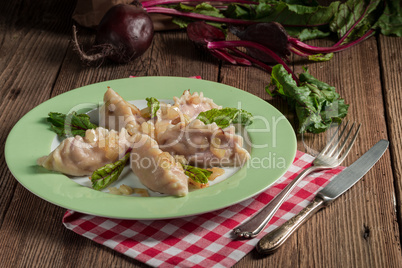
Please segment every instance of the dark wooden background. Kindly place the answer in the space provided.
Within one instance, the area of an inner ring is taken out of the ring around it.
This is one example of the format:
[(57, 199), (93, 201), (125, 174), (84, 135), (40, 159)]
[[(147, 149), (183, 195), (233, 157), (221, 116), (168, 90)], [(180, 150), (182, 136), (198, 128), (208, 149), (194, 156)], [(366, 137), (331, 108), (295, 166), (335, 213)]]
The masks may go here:
[[(51, 204), (35, 196), (18, 183), (7, 168), (4, 157), (4, 145), (7, 135), (17, 121), (34, 107), (52, 97), (75, 88), (106, 80), (136, 76), (189, 76), (200, 75), (205, 79), (230, 85), (252, 93), (264, 99), (282, 111), (296, 127), (294, 117), (283, 100), (272, 98), (263, 90), (270, 80), (269, 74), (254, 67), (246, 68), (223, 64), (193, 46), (182, 31), (161, 32), (156, 34), (151, 47), (138, 61), (125, 65), (105, 64), (101, 66), (89, 67), (82, 64), (71, 48), (71, 17), (76, 1), (61, 0), (57, 1), (47, 0), (30, 1), (16, 0), (12, 1), (0, 1), (0, 156), (1, 172), (0, 189), (0, 262), (2, 267), (118, 267), (147, 266), (105, 247), (99, 245), (64, 228), (61, 222), (65, 209)], [(363, 124), (357, 143), (344, 164), (349, 165), (380, 139), (390, 139), (390, 148), (370, 172), (350, 190), (329, 207), (317, 214), (298, 230), (278, 252), (270, 256), (260, 256), (254, 251), (243, 258), (235, 267), (402, 267), (400, 240), (401, 225), (402, 127), (401, 90), (402, 38), (388, 37), (379, 35), (337, 55), (330, 62), (318, 63), (303, 62), (295, 57), (292, 67), (299, 73), (302, 66), (308, 66), (311, 73), (321, 80), (334, 86), (350, 106), (348, 119)], [(94, 37), (93, 32), (80, 28), (79, 35), (84, 44), (89, 44)], [(323, 141), (322, 136), (311, 136), (308, 141), (314, 146), (319, 146)], [(331, 40), (310, 41), (314, 45), (332, 45)], [(299, 135), (298, 149), (305, 151)]]

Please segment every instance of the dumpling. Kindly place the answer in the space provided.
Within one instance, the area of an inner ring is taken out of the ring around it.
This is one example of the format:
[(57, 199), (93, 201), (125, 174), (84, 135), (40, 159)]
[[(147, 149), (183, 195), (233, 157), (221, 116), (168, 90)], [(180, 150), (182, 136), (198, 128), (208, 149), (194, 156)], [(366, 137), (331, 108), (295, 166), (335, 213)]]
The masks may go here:
[(123, 99), (120, 95), (110, 88), (109, 87), (104, 96), (104, 105), (100, 109), (100, 126), (104, 127), (108, 129), (113, 129), (118, 131), (123, 128), (126, 128), (129, 134), (132, 135), (138, 132), (142, 123), (146, 121), (143, 117), (141, 117), (140, 111), (135, 105), (131, 104)]
[(206, 125), (202, 121), (195, 119), (187, 125), (183, 124), (178, 124), (167, 129), (165, 132), (158, 136), (158, 142), (161, 150), (168, 152), (175, 155), (183, 155), (190, 163), (205, 166), (241, 166), (251, 157), (247, 150), (243, 148), (243, 138), (235, 133), (235, 126), (230, 126), (224, 129), (219, 128), (215, 123)]
[(189, 117), (181, 112), (178, 108), (178, 107), (170, 105), (170, 104), (161, 103), (160, 108), (156, 113), (156, 117), (154, 120), (155, 133), (153, 137), (153, 138), (157, 139), (158, 136), (166, 131), (166, 129), (174, 125), (181, 123), (187, 124), (189, 121)]
[(170, 125), (175, 125), (179, 123), (188, 123), (190, 118), (181, 112), (177, 106), (171, 106), (173, 105), (161, 102), (160, 107), (157, 111), (155, 116), (151, 118), (151, 116), (148, 108), (141, 110), (141, 114), (144, 118), (148, 118), (149, 120), (141, 124), (141, 128), (139, 129), (139, 133), (146, 134), (150, 136), (151, 138), (156, 139), (159, 134), (164, 132)]
[(135, 142), (131, 152), (131, 167), (133, 171), (139, 179), (141, 183), (151, 190), (153, 191), (176, 196), (184, 196), (188, 194), (188, 180), (180, 163), (176, 162), (174, 158), (168, 153), (160, 150), (156, 141), (147, 135), (141, 134), (137, 134), (133, 136)]
[(116, 161), (125, 154), (126, 150), (131, 146), (130, 137), (125, 129), (122, 129), (119, 133), (113, 130), (110, 131), (103, 128), (98, 128), (96, 129), (91, 129), (86, 131), (84, 138), (80, 136), (71, 137), (64, 140), (61, 143), (56, 149), (47, 156), (42, 157), (37, 160), (37, 164), (44, 167), (49, 170), (57, 171), (68, 175), (77, 176), (83, 176), (90, 175), (97, 169), (105, 165)]
[(187, 89), (180, 98), (174, 97), (175, 102), (174, 106), (178, 107), (182, 113), (188, 116), (191, 120), (196, 118), (199, 114), (199, 113), (216, 108), (217, 109), (223, 108), (214, 103), (212, 99), (204, 97), (203, 92), (198, 93), (194, 92), (192, 95)]

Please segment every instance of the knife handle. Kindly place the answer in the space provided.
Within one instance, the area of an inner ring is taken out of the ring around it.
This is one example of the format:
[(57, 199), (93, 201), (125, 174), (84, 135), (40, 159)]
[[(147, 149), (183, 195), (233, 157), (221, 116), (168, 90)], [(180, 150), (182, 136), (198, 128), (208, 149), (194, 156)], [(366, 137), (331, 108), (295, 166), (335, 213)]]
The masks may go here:
[(295, 216), (289, 220), (279, 227), (270, 232), (261, 239), (258, 243), (256, 248), (259, 253), (264, 254), (268, 254), (272, 253), (278, 249), (296, 229), (302, 225), (306, 221), (316, 212), (321, 209), (324, 205), (324, 200), (317, 195), (310, 204), (301, 211)]

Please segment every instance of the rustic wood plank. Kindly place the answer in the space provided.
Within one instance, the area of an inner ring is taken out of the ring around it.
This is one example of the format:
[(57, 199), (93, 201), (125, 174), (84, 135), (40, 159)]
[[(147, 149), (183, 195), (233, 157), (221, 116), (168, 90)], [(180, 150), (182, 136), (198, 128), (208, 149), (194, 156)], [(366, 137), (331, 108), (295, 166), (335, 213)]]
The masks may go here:
[[(66, 33), (66, 25), (72, 22), (70, 18), (74, 3), (65, 3), (61, 2), (57, 4), (52, 1), (36, 3), (26, 3), (22, 1), (14, 1), (12, 2), (1, 2), (0, 7), (0, 58), (0, 81), (1, 85), (0, 92), (0, 108), (2, 112), (0, 118), (2, 125), (0, 140), (0, 149), (3, 153), (6, 138), (12, 127), (24, 114), (48, 98), (49, 93), (56, 78), (67, 48), (69, 37)], [(4, 160), (4, 154), (0, 154), (1, 170), (2, 179), (0, 185), (0, 224), (2, 222), (17, 183), (9, 171)]]
[[(390, 158), (388, 151), (374, 169), (369, 172), (365, 177), (327, 209), (319, 213), (298, 231), (300, 266), (311, 266), (311, 257), (315, 266), (340, 267), (352, 266), (357, 267), (383, 267), (398, 266), (401, 262), (398, 228), (393, 204), (394, 189)], [(361, 44), (338, 54), (330, 62), (309, 65), (310, 72), (319, 79), (335, 86), (340, 94), (350, 106), (347, 119), (362, 123), (362, 128), (356, 144), (344, 164), (348, 166), (379, 140), (388, 138), (387, 127), (384, 118), (384, 107), (382, 99), (382, 90), (378, 62), (377, 45), (375, 38), (371, 38)], [(315, 41), (312, 45), (323, 45), (322, 41)], [(342, 245), (345, 250), (335, 250)]]
[(396, 206), (399, 225), (399, 232), (401, 235), (402, 229), (402, 178), (402, 144), (401, 140), (402, 132), (402, 111), (401, 107), (402, 99), (401, 89), (402, 83), (402, 79), (401, 75), (402, 71), (402, 38), (382, 36), (382, 34), (379, 39), (381, 75), (386, 113), (386, 117), (390, 143), (390, 149), (394, 179), (394, 183), (396, 191)]
[[(70, 35), (71, 15), (75, 2), (67, 1), (62, 2), (46, 1), (37, 2), (13, 1), (1, 3), (0, 40), (0, 51), (1, 55), (0, 68), (1, 94), (0, 107), (2, 111), (0, 118), (2, 122), (0, 149), (4, 152), (4, 143), (7, 135), (15, 123), (26, 113), (31, 109), (47, 99), (55, 82), (69, 43)], [(46, 267), (64, 266), (63, 264), (69, 263), (72, 255), (58, 247), (53, 247), (49, 241), (62, 243), (64, 248), (68, 249), (66, 237), (62, 237), (65, 230), (60, 223), (63, 210), (38, 198), (17, 183), (5, 165), (4, 155), (1, 154), (1, 214), (1, 226), (0, 233), (2, 237), (0, 258), (3, 265), (9, 267), (23, 267), (35, 265)], [(61, 263), (55, 256), (63, 257)]]
[[(393, 203), (393, 175), (390, 166), (390, 160), (388, 152), (376, 167), (364, 179), (327, 209), (321, 212), (302, 227), (294, 237), (281, 249), (277, 253), (267, 257), (261, 262), (266, 266), (278, 263), (275, 255), (279, 257), (288, 256), (287, 266), (294, 262), (295, 257), (299, 266), (338, 267), (348, 266), (352, 263), (359, 267), (372, 266), (381, 267), (396, 266), (401, 261), (398, 232), (398, 225), (396, 221)], [(365, 43), (336, 55), (330, 62), (322, 63), (309, 63), (296, 57), (295, 73), (302, 72), (301, 67), (307, 64), (311, 73), (319, 79), (337, 88), (339, 92), (351, 106), (348, 119), (363, 123), (359, 140), (344, 165), (349, 165), (381, 138), (387, 138), (380, 79), (380, 71), (376, 63), (378, 59), (377, 54), (376, 40), (372, 38)], [(248, 70), (243, 70), (239, 67), (231, 68), (224, 65), (222, 69), (222, 81), (231, 81), (235, 86), (249, 88), (251, 78), (246, 79)], [(325, 142), (327, 138), (325, 134), (317, 135), (308, 134), (309, 144), (318, 150)], [(329, 41), (313, 41), (312, 45), (325, 46), (331, 45)], [(298, 150), (306, 151), (301, 140), (301, 135), (298, 135)], [(239, 267), (253, 257), (252, 253), (238, 263)], [(263, 90), (257, 91), (253, 88), (255, 94), (265, 98)], [(347, 249), (340, 251), (333, 250), (342, 245)], [(378, 222), (378, 213), (387, 218)], [(242, 82), (236, 82), (236, 77), (242, 77)], [(328, 230), (337, 230), (329, 234)], [(261, 83), (255, 87), (262, 88)], [(323, 243), (320, 239), (327, 239)], [(336, 219), (331, 222), (327, 219)]]
[[(52, 91), (51, 96), (52, 97), (76, 88), (104, 81), (122, 78), (128, 78), (130, 75), (143, 76), (147, 75), (147, 66), (149, 65), (151, 49), (139, 58), (132, 62), (127, 64), (117, 64), (106, 60), (89, 64), (81, 61), (78, 55), (75, 51), (72, 44), (70, 44), (64, 61), (57, 80)], [(80, 27), (78, 27), (78, 38), (83, 50), (86, 51), (90, 49), (94, 41), (96, 32), (91, 30)]]
[[(317, 214), (296, 233), (277, 253), (267, 257), (259, 255), (254, 251), (243, 258), (235, 267), (263, 267), (272, 266), (295, 267), (299, 266), (336, 267), (398, 267), (401, 262), (399, 228), (393, 205), (393, 195), (396, 187), (400, 223), (401, 186), (400, 177), (400, 124), (400, 61), (401, 41), (380, 36), (379, 47), (373, 38), (354, 48), (343, 52), (327, 63), (308, 63), (311, 73), (323, 81), (335, 86), (348, 103), (353, 104), (348, 118), (364, 123), (358, 143), (345, 164), (349, 165), (379, 139), (388, 137), (391, 141), (391, 149), (365, 178), (327, 209)], [(268, 101), (288, 116), (295, 127), (295, 121), (284, 100), (269, 97), (264, 88), (269, 82), (269, 77), (265, 72), (253, 67), (248, 68), (223, 65), (207, 54), (193, 47), (182, 31), (158, 33), (150, 50), (135, 62), (125, 65), (105, 64), (101, 66), (83, 66), (69, 45), (71, 18), (74, 3), (42, 0), (38, 2), (12, 1), (0, 3), (0, 97), (2, 132), (0, 138), (0, 150), (4, 151), (4, 141), (11, 128), (25, 113), (48, 98), (81, 86), (112, 79), (123, 78), (130, 76), (161, 75), (186, 76), (201, 75), (204, 79), (217, 81), (243, 89)], [(16, 182), (5, 165), (4, 156), (0, 155), (2, 165), (0, 189), (0, 233), (2, 237), (0, 261), (5, 267), (99, 267), (149, 267), (68, 230), (60, 223), (65, 210), (36, 197)], [(80, 28), (80, 37), (87, 45), (93, 38), (93, 32)], [(325, 141), (325, 135), (310, 137), (309, 142), (315, 146)], [(330, 44), (324, 41), (316, 41), (311, 44), (319, 45)], [(298, 62), (295, 71), (300, 71), (302, 63)], [(299, 149), (304, 150), (303, 144), (299, 142)], [(382, 73), (377, 65), (381, 61)], [(389, 123), (385, 125), (384, 114)], [(380, 49), (380, 60), (376, 53)], [(384, 95), (385, 109), (382, 101)]]
[(2, 254), (0, 254), (0, 259), (5, 266), (13, 267), (88, 267), (88, 265), (96, 267), (107, 266), (132, 267), (133, 263), (141, 267), (149, 267), (145, 265), (108, 248), (98, 244), (67, 229), (62, 225), (61, 220), (66, 210), (51, 204), (37, 197), (19, 185), (18, 185), (9, 209), (13, 213), (7, 213), (1, 232), (3, 239), (1, 244)]
[[(131, 76), (173, 76), (188, 77), (203, 74), (203, 79), (216, 81), (219, 66), (218, 62), (202, 53), (196, 50), (188, 39), (183, 31), (171, 31), (167, 32), (159, 32), (155, 34), (153, 42), (151, 46), (144, 55), (132, 62), (127, 64), (116, 64), (106, 61), (102, 63), (87, 65), (81, 62), (77, 54), (71, 48), (68, 51), (52, 94), (54, 96), (76, 88), (95, 83), (114, 79), (125, 78)], [(79, 33), (84, 49), (88, 49), (93, 41), (94, 35), (93, 31), (80, 28)], [(177, 47), (181, 48), (179, 51)]]
[(219, 69), (219, 62), (207, 54), (196, 48), (187, 37), (185, 31), (180, 30), (178, 31), (174, 31), (160, 32), (155, 36), (152, 48), (152, 60), (148, 69), (148, 76), (172, 76), (187, 77), (201, 75), (204, 80), (217, 81)]
[[(4, 150), (4, 141), (11, 128), (21, 116), (51, 96), (51, 92), (66, 52), (69, 51), (69, 60), (73, 57), (68, 49), (71, 29), (71, 14), (75, 4), (69, 1), (62, 2), (44, 1), (29, 4), (25, 3), (21, 4), (15, 1), (13, 5), (1, 7), (2, 15), (1, 29), (6, 29), (2, 31), (0, 48), (2, 60), (0, 64), (1, 98), (0, 106), (3, 111), (0, 116), (2, 121), (1, 150)], [(1, 201), (1, 217), (2, 227), (0, 231), (2, 238), (0, 259), (3, 265), (9, 267), (74, 267), (87, 266), (98, 261), (100, 265), (107, 263), (124, 267), (130, 267), (135, 261), (114, 251), (99, 245), (64, 228), (60, 221), (66, 209), (58, 207), (40, 199), (18, 184), (5, 166), (4, 156), (1, 155), (2, 164)], [(96, 75), (101, 76), (105, 74), (95, 70)], [(79, 63), (75, 62), (73, 66), (82, 67)], [(67, 73), (70, 80), (75, 77)], [(137, 262), (142, 268), (147, 266)], [(104, 80), (111, 79), (105, 76)]]

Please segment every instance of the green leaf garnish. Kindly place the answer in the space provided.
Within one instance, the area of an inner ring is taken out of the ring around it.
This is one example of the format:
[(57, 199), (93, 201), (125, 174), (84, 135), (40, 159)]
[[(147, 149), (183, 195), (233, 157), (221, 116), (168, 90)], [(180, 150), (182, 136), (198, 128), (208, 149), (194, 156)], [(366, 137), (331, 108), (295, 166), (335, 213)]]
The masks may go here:
[(147, 102), (147, 105), (149, 109), (151, 117), (155, 117), (157, 112), (158, 111), (160, 107), (160, 103), (156, 98), (152, 97), (150, 98), (146, 98)]
[(299, 122), (299, 133), (309, 132), (318, 133), (322, 132), (328, 129), (332, 122), (340, 122), (347, 114), (349, 105), (345, 104), (343, 99), (336, 93), (335, 88), (325, 83), (318, 80), (309, 74), (307, 70), (299, 75), (300, 84), (298, 85), (293, 79), (291, 75), (286, 71), (282, 65), (279, 64), (273, 67), (271, 75), (271, 84), (275, 85), (276, 89), (274, 93), (271, 93), (267, 87), (266, 89), (269, 94), (278, 94), (284, 97), (288, 102), (291, 107), (295, 109)]
[(246, 126), (250, 125), (252, 122), (252, 114), (244, 110), (235, 108), (224, 108), (222, 109), (213, 109), (200, 113), (197, 118), (206, 124), (217, 123), (218, 127), (223, 128), (227, 127), (231, 124), (240, 124)]
[(108, 164), (94, 171), (90, 179), (91, 180), (93, 189), (97, 190), (101, 190), (107, 187), (118, 179), (124, 167), (128, 161), (130, 157), (130, 153), (127, 153), (123, 158), (113, 163)]
[(94, 129), (98, 127), (90, 122), (90, 117), (86, 114), (77, 114), (76, 112), (72, 112), (67, 115), (62, 113), (54, 112), (50, 112), (48, 115), (47, 122), (51, 123), (51, 129), (56, 132), (58, 136), (62, 137), (66, 137), (79, 135), (83, 137), (85, 136), (85, 132), (89, 129)]
[(213, 172), (202, 168), (196, 167), (190, 165), (186, 165), (182, 164), (184, 171), (185, 175), (186, 175), (191, 179), (196, 182), (202, 184), (208, 184), (208, 179), (211, 175)]

